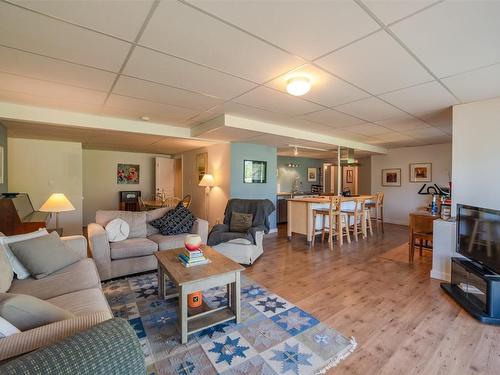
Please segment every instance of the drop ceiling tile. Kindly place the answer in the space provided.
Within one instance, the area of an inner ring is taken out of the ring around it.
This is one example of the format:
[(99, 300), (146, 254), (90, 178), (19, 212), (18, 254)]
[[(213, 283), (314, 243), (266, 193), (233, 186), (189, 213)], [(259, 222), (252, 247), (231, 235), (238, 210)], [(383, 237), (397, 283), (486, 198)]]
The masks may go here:
[(500, 51), (498, 37), (500, 33), (500, 23), (497, 18), (500, 13), (500, 1), (445, 1), (396, 24), (390, 27), (414, 53), (439, 77), (444, 77), (495, 63), (500, 62)]
[(384, 0), (361, 0), (379, 18), (387, 25), (410, 15), (424, 8), (436, 3), (436, 0), (429, 1), (427, 0), (400, 0), (396, 1)]
[(385, 120), (398, 117), (402, 117), (405, 113), (375, 97), (370, 97), (372, 98), (365, 99), (335, 107), (335, 109), (360, 118), (373, 122)]
[(364, 123), (365, 121), (345, 114), (334, 110), (329, 109), (326, 109), (307, 114), (300, 117), (302, 118), (325, 125), (332, 128), (340, 128)]
[(495, 65), (465, 73), (442, 79), (443, 83), (457, 96), (464, 102), (478, 101), (492, 98), (500, 96), (500, 64)]
[(152, 101), (200, 110), (206, 110), (222, 103), (222, 100), (212, 97), (155, 83), (125, 76), (121, 76), (114, 88), (113, 92), (121, 95), (139, 98)]
[(302, 97), (306, 99), (326, 106), (334, 106), (358, 100), (369, 96), (370, 95), (352, 85), (341, 80), (326, 72), (319, 68), (312, 65), (305, 65), (305, 66), (294, 70), (266, 84), (267, 86), (281, 91), (286, 92), (286, 87), (287, 81), (291, 78), (299, 76), (305, 76), (310, 79), (312, 86), (311, 90)]
[(138, 120), (143, 116), (149, 117), (152, 122), (157, 122), (175, 125), (182, 125), (185, 121), (199, 113), (194, 110), (176, 106), (152, 102), (140, 99), (113, 94), (108, 99), (102, 112), (104, 114)]
[(165, 1), (160, 3), (149, 23), (141, 39), (140, 44), (220, 70), (255, 82), (262, 83), (302, 64), (303, 60), (270, 45), (193, 8), (179, 2)]
[(381, 125), (389, 129), (396, 131), (403, 131), (416, 129), (429, 127), (428, 124), (412, 116), (407, 115), (402, 117), (383, 121), (378, 121), (377, 124)]
[(439, 110), (447, 108), (458, 103), (458, 101), (442, 86), (437, 81), (427, 83), (404, 89), (381, 95), (380, 98), (409, 113), (414, 114), (429, 111)]
[(19, 93), (59, 100), (62, 104), (71, 97), (71, 101), (92, 105), (101, 105), (104, 101), (106, 97), (106, 93), (100, 91), (92, 90), (45, 81), (18, 76), (5, 73), (0, 73), (1, 90)]
[(116, 74), (61, 61), (56, 59), (49, 58), (0, 46), (0, 71), (32, 78), (51, 81), (91, 89), (105, 91), (109, 90), (116, 76)]
[(0, 44), (65, 60), (117, 72), (120, 68), (130, 48), (130, 44), (119, 40), (90, 31), (22, 9), (0, 1)]
[(380, 31), (316, 61), (317, 64), (352, 83), (374, 94), (386, 92), (433, 80), (432, 76), (391, 37), (384, 31)]
[(353, 41), (378, 29), (379, 25), (370, 17), (354, 2), (340, 1), (290, 1), (285, 3), (278, 1), (223, 1), (189, 0), (195, 5), (262, 38), (298, 55), (309, 59), (313, 59)]
[(202, 94), (211, 95), (221, 98), (229, 99), (251, 89), (257, 85), (247, 81), (195, 64), (190, 63), (185, 61), (140, 47), (136, 47), (133, 52), (124, 70), (124, 74), (197, 92)]
[(261, 86), (235, 99), (234, 101), (243, 104), (248, 105), (267, 110), (286, 114), (292, 116), (320, 110), (322, 107), (317, 105), (297, 98), (290, 95)]
[(416, 129), (405, 131), (402, 133), (415, 138), (424, 139), (429, 139), (437, 137), (443, 137), (447, 135), (444, 132), (439, 129), (432, 127), (427, 127), (429, 128)]
[(119, 1), (99, 0), (49, 1), (51, 0), (13, 0), (13, 2), (27, 8), (73, 23), (80, 25), (128, 40), (133, 41), (137, 35), (150, 9), (153, 2), (152, 0)]
[(369, 136), (373, 136), (385, 134), (392, 132), (391, 130), (375, 124), (363, 124), (359, 125), (351, 126), (345, 129), (346, 130), (353, 133), (361, 135)]
[(409, 135), (396, 132), (390, 132), (392, 133), (388, 133), (380, 135), (373, 137), (381, 140), (385, 143), (401, 141), (405, 141), (413, 139), (413, 137), (409, 136)]

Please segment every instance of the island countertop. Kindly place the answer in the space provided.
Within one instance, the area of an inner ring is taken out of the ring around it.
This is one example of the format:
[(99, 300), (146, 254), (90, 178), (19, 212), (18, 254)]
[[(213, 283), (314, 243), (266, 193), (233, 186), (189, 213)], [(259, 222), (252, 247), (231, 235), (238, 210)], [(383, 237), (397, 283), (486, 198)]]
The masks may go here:
[[(330, 201), (329, 197), (327, 196), (321, 196), (319, 197), (311, 197), (291, 198), (287, 200), (290, 201), (297, 202), (314, 203), (329, 203)], [(368, 200), (373, 199), (374, 199), (374, 196), (370, 195), (361, 195), (359, 196), (350, 196), (342, 197), (342, 201), (352, 201), (356, 199), (354, 198), (363, 198)]]

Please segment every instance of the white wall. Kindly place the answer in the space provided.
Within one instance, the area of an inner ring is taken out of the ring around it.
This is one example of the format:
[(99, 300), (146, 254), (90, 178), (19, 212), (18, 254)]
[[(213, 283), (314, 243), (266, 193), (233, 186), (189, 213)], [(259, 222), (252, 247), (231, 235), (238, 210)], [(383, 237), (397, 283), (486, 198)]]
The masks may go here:
[[(13, 138), (8, 138), (8, 179), (9, 191), (16, 192), (27, 192), (36, 211), (52, 193), (64, 193), (77, 210), (60, 214), (60, 225), (64, 231), (64, 235), (81, 234), (82, 230), (82, 152), (81, 143), (40, 140)], [(55, 216), (48, 227), (55, 227)]]
[(458, 203), (500, 210), (500, 175), (499, 171), (500, 155), (500, 98), (490, 100), (454, 106), (453, 111), (453, 172), (452, 195), (454, 206)]
[[(84, 225), (95, 221), (95, 212), (100, 209), (109, 210), (114, 210), (118, 209), (119, 203), (119, 191), (136, 190), (141, 190), (141, 196), (145, 199), (151, 199), (155, 193), (155, 157), (159, 155), (153, 154), (113, 151), (94, 150), (83, 149), (83, 221)], [(117, 166), (118, 163), (140, 164), (140, 169), (139, 184), (117, 184), (116, 178)]]
[[(427, 206), (432, 197), (417, 194), (423, 183), (409, 183), (409, 163), (421, 163), (428, 162), (432, 163), (432, 184), (445, 185), (447, 187), (451, 177), (452, 161), (452, 144), (440, 144), (434, 145), (393, 149), (386, 155), (378, 155), (372, 156), (371, 177), (371, 190), (373, 194), (381, 190), (385, 194), (384, 203), (384, 222), (407, 225), (408, 223), (408, 214), (420, 207)], [(391, 169), (394, 168), (401, 168), (401, 187), (381, 187), (381, 173), (382, 169)]]
[(209, 196), (209, 221), (212, 226), (218, 222), (222, 223), (226, 204), (230, 196), (231, 151), (230, 144), (219, 144), (191, 151), (181, 154), (183, 167), (183, 195), (190, 194), (192, 197), (192, 203), (190, 209), (197, 217), (205, 218), (205, 188), (198, 186), (198, 178), (195, 161), (197, 153), (208, 152), (208, 173), (213, 175), (217, 186), (212, 189)]

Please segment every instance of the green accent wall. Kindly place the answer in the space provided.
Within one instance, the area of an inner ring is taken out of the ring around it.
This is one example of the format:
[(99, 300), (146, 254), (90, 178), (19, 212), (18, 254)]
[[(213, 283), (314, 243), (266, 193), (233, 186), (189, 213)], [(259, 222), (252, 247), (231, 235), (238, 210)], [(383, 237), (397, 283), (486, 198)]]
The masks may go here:
[[(277, 168), (277, 153), (276, 148), (261, 145), (241, 143), (231, 143), (231, 175), (230, 194), (232, 198), (261, 199), (270, 199), (276, 206), (277, 180), (276, 174)], [(249, 184), (243, 182), (243, 166), (244, 160), (267, 161), (267, 183), (257, 183)], [(270, 218), (271, 228), (276, 228), (276, 211), (271, 214)]]
[(0, 183), (0, 193), (7, 192), (8, 190), (8, 169), (7, 171), (8, 166), (7, 159), (8, 155), (7, 144), (7, 131), (5, 127), (1, 124), (0, 125), (0, 147), (3, 147), (3, 183)]

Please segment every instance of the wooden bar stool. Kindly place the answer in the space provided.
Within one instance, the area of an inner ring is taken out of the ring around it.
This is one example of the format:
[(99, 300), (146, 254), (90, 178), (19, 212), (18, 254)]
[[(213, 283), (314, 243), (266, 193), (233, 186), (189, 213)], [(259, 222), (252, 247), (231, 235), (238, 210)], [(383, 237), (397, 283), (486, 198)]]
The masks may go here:
[(342, 213), (345, 213), (347, 215), (349, 227), (353, 234), (357, 243), (359, 234), (361, 234), (363, 238), (366, 238), (366, 226), (367, 228), (366, 220), (366, 216), (365, 212), (366, 210), (365, 203), (365, 199), (360, 197), (354, 198), (355, 206), (353, 210), (342, 210)]
[[(329, 208), (323, 208), (313, 209), (313, 229), (311, 246), (314, 246), (316, 235), (321, 233), (322, 237), (322, 242), (324, 242), (326, 232), (328, 231), (328, 239), (330, 250), (333, 250), (333, 236), (337, 237), (340, 245), (343, 245), (343, 237), (346, 236), (349, 244), (350, 242), (350, 237), (348, 227), (348, 220), (347, 215), (341, 212), (340, 208), (341, 196), (332, 196), (330, 199), (330, 204)], [(321, 231), (317, 231), (315, 223), (318, 216), (322, 216), (322, 224)], [(328, 220), (328, 227), (326, 227), (326, 220)]]
[(372, 220), (375, 220), (376, 224), (377, 232), (380, 224), (380, 226), (383, 234), (384, 232), (384, 225), (383, 212), (384, 194), (383, 192), (379, 192), (375, 194), (375, 202), (372, 202), (366, 203), (366, 207), (370, 209), (370, 210), (373, 209), (375, 214)]

